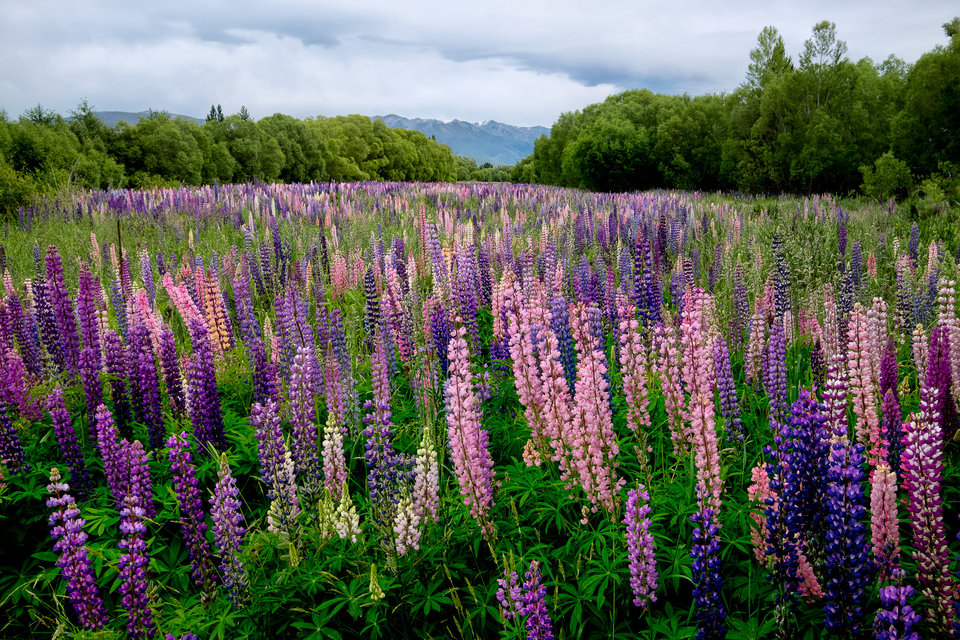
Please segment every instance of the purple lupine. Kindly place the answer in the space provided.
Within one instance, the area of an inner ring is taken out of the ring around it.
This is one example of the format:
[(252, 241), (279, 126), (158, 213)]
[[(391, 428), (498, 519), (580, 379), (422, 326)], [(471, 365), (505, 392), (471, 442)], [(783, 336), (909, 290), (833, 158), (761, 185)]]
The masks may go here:
[(557, 296), (551, 300), (551, 327), (557, 339), (560, 353), (560, 359), (571, 395), (574, 391), (576, 380), (576, 361), (574, 349), (574, 343), (570, 327), (568, 303), (565, 297)]
[[(128, 329), (128, 321), (127, 317), (126, 304), (118, 281), (114, 279), (110, 281), (109, 289), (109, 293), (111, 301), (116, 317), (121, 336), (126, 337)], [(194, 292), (194, 287), (189, 290)]]
[(36, 280), (32, 282), (32, 288), (34, 300), (34, 312), (41, 340), (48, 353), (56, 366), (62, 371), (65, 367), (64, 352), (59, 333), (58, 323), (52, 306), (46, 281), (39, 273)]
[(774, 237), (773, 242), (772, 251), (775, 262), (774, 279), (775, 293), (775, 316), (777, 320), (780, 320), (786, 312), (791, 310), (790, 288), (791, 284), (789, 266), (786, 261), (783, 250), (783, 244), (779, 232)]
[(147, 428), (150, 449), (158, 449), (163, 446), (164, 427), (163, 422), (159, 380), (155, 358), (149, 330), (143, 323), (137, 323), (131, 329), (127, 355), (128, 361), (128, 373), (133, 393), (133, 403), (139, 419)]
[(56, 319), (59, 337), (63, 352), (66, 369), (71, 375), (77, 373), (80, 353), (80, 336), (73, 305), (65, 284), (61, 259), (55, 245), (49, 245), (46, 256), (47, 284), (49, 289), (50, 301)]
[(947, 327), (937, 326), (932, 330), (929, 342), (928, 359), (925, 384), (927, 388), (936, 389), (937, 393), (932, 409), (937, 418), (942, 434), (943, 442), (949, 442), (957, 431), (958, 417), (952, 393), (952, 374), (950, 358), (951, 346), (949, 342), (949, 332)]
[(375, 341), (374, 351), (371, 357), (371, 372), (374, 395), (373, 401), (368, 401), (365, 406), (368, 413), (364, 418), (365, 428), (365, 459), (368, 472), (367, 481), (371, 499), (375, 505), (376, 517), (386, 522), (391, 520), (394, 507), (398, 500), (403, 478), (405, 474), (403, 459), (393, 448), (392, 414), (390, 406), (390, 394), (386, 355), (383, 340), (378, 337)]
[(203, 450), (209, 445), (213, 445), (219, 451), (225, 450), (227, 446), (214, 364), (207, 328), (202, 319), (192, 318), (189, 324), (192, 345), (194, 352), (190, 359), (188, 368), (189, 404), (189, 412), (193, 426), (195, 439), (199, 450)]
[(919, 234), (919, 228), (917, 223), (913, 222), (911, 229), (911, 233), (908, 246), (909, 256), (915, 268), (918, 264)]
[(210, 548), (205, 536), (207, 528), (201, 495), (197, 487), (198, 483), (186, 431), (168, 437), (166, 444), (169, 449), (168, 454), (181, 516), (182, 533), (191, 567), (191, 574), (195, 585), (203, 592), (207, 592), (214, 579)]
[(5, 465), (12, 472), (16, 473), (26, 468), (25, 455), (19, 434), (8, 414), (9, 408), (0, 404), (0, 465)]
[(852, 638), (859, 633), (863, 620), (865, 603), (873, 576), (869, 556), (870, 544), (864, 522), (867, 510), (863, 484), (865, 477), (863, 467), (865, 462), (863, 445), (840, 438), (832, 443), (826, 477), (826, 520), (825, 535), (826, 579), (823, 586), (824, 598), (825, 626), (829, 632)]
[(296, 521), (300, 513), (295, 474), (290, 454), (286, 446), (280, 424), (279, 408), (273, 400), (268, 400), (266, 405), (255, 403), (251, 410), (250, 424), (255, 428), (261, 472), (261, 478), (267, 488), (267, 495), (272, 504), (268, 519), (270, 531), (287, 534), (291, 539), (295, 532)]
[(214, 488), (210, 511), (213, 524), (215, 542), (220, 552), (220, 565), (224, 584), (232, 601), (238, 605), (242, 605), (248, 597), (249, 584), (245, 568), (240, 558), (242, 552), (246, 531), (243, 525), (244, 521), (240, 508), (239, 491), (229, 466), (225, 451), (220, 457), (218, 472), (218, 481)]
[(149, 558), (147, 551), (145, 517), (144, 509), (139, 505), (135, 496), (129, 494), (125, 499), (120, 513), (121, 517), (120, 528), (125, 537), (117, 544), (122, 551), (118, 563), (121, 581), (122, 604), (128, 613), (127, 629), (129, 637), (137, 640), (153, 638), (155, 631), (148, 593), (148, 576)]
[(251, 360), (253, 391), (253, 402), (262, 404), (271, 400), (279, 404), (279, 395), (280, 383), (278, 377), (277, 365), (268, 358), (263, 341), (257, 338), (249, 341), (247, 345)]
[(161, 367), (163, 372), (164, 382), (169, 400), (171, 412), (176, 416), (182, 416), (186, 408), (182, 385), (181, 374), (174, 335), (168, 324), (164, 323), (161, 328), (159, 342)]
[(838, 252), (841, 260), (845, 260), (848, 239), (847, 234), (846, 217), (841, 207), (838, 205), (837, 213), (838, 235)]
[(728, 441), (741, 443), (744, 438), (743, 426), (740, 414), (739, 401), (731, 367), (729, 350), (725, 341), (720, 335), (714, 341), (713, 357), (715, 376), (720, 404), (720, 411), (725, 423), (725, 431)]
[(120, 468), (122, 475), (122, 489), (126, 496), (136, 497), (137, 505), (141, 507), (146, 517), (153, 518), (156, 514), (156, 507), (153, 495), (153, 489), (150, 475), (149, 458), (140, 440), (129, 441), (125, 439), (120, 442), (120, 453), (122, 462)]
[(98, 364), (100, 360), (101, 346), (98, 317), (97, 300), (99, 285), (86, 263), (81, 263), (77, 296), (76, 314), (79, 321), (80, 336), (84, 348), (91, 348), (96, 355)]
[(718, 640), (726, 637), (726, 611), (721, 592), (723, 581), (720, 574), (721, 560), (719, 537), (719, 527), (716, 522), (713, 510), (701, 503), (701, 507), (690, 519), (694, 525), (693, 536), (693, 544), (690, 554), (692, 561), (691, 569), (694, 581), (693, 595), (697, 620), (697, 640)]
[(522, 589), (518, 581), (518, 575), (516, 571), (505, 571), (503, 578), (498, 578), (497, 582), (499, 587), (496, 595), (502, 615), (506, 621), (511, 621), (518, 617), (519, 613), (519, 607), (523, 594)]
[(113, 414), (118, 427), (125, 436), (132, 436), (130, 423), (131, 419), (131, 411), (128, 393), (126, 360), (123, 343), (117, 334), (108, 330), (104, 335), (105, 351), (105, 367), (111, 389), (111, 394), (114, 410)]
[(526, 616), (527, 640), (553, 640), (552, 623), (545, 600), (547, 589), (543, 583), (538, 560), (532, 560), (523, 583), (523, 591), (518, 608), (519, 613)]
[(125, 467), (125, 457), (122, 451), (118, 435), (118, 430), (113, 417), (106, 405), (101, 404), (98, 408), (92, 426), (95, 430), (95, 441), (100, 454), (107, 483), (116, 505), (121, 505), (126, 492)]
[(873, 623), (874, 636), (875, 640), (920, 640), (919, 633), (913, 629), (920, 621), (920, 617), (908, 603), (914, 593), (914, 589), (910, 585), (903, 583), (904, 573), (898, 566), (893, 572), (894, 584), (884, 586), (879, 589), (880, 606)]
[(36, 322), (33, 315), (24, 311), (22, 304), (15, 290), (10, 292), (7, 298), (9, 311), (13, 325), (13, 332), (19, 347), (26, 369), (36, 378), (41, 377), (42, 367), (39, 338)]
[(69, 468), (73, 485), (81, 496), (85, 495), (91, 487), (90, 477), (80, 447), (79, 442), (63, 400), (63, 391), (57, 386), (49, 394), (46, 401), (46, 405), (50, 415), (58, 445)]
[(771, 418), (780, 421), (785, 420), (788, 408), (787, 381), (785, 361), (786, 355), (786, 348), (783, 324), (781, 321), (775, 320), (772, 325), (767, 347), (764, 351), (762, 371), (763, 384), (769, 399), (769, 414)]
[(376, 293), (376, 285), (373, 271), (371, 267), (368, 267), (364, 275), (364, 291), (366, 303), (363, 319), (363, 325), (366, 338), (365, 343), (368, 349), (372, 349), (375, 332), (380, 325), (380, 317), (381, 313), (379, 304)]
[(148, 300), (152, 306), (155, 300), (155, 286), (153, 272), (149, 254), (145, 251), (140, 252), (140, 265), (141, 275), (148, 298)]
[(649, 603), (656, 602), (657, 577), (654, 539), (650, 531), (650, 516), (649, 495), (645, 487), (641, 484), (635, 489), (629, 489), (624, 519), (626, 530), (630, 575), (630, 584), (634, 595), (633, 604), (638, 607), (646, 607)]
[(53, 496), (46, 501), (46, 507), (55, 509), (48, 519), (54, 544), (53, 550), (60, 554), (56, 565), (61, 569), (61, 576), (66, 582), (66, 592), (77, 615), (81, 627), (92, 630), (102, 629), (108, 621), (108, 615), (98, 590), (92, 564), (89, 558), (85, 543), (88, 537), (82, 529), (85, 523), (81, 516), (74, 499), (69, 493), (68, 483), (62, 482), (59, 469), (51, 468), (47, 489)]
[(289, 389), (290, 423), (292, 428), (291, 451), (301, 486), (315, 486), (319, 473), (319, 463), (317, 443), (318, 435), (316, 420), (316, 390), (313, 384), (312, 368), (317, 360), (309, 347), (298, 347), (291, 369)]
[(448, 376), (449, 363), (447, 350), (451, 334), (450, 324), (447, 319), (446, 312), (441, 302), (435, 302), (430, 316), (431, 336), (433, 343), (441, 369), (441, 373), (444, 378)]
[(96, 409), (103, 401), (103, 390), (100, 375), (100, 354), (89, 347), (84, 347), (80, 353), (78, 364), (78, 368), (86, 402), (87, 415), (91, 416), (95, 413)]

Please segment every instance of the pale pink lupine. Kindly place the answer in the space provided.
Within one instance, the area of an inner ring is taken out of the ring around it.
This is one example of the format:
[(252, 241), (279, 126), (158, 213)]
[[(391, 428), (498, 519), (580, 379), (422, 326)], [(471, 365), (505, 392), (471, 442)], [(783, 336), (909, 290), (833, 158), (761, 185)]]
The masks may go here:
[(925, 380), (928, 360), (928, 350), (929, 346), (927, 337), (921, 324), (917, 324), (913, 332), (912, 350), (915, 368), (917, 372), (917, 379), (921, 381)]
[(647, 384), (647, 356), (640, 329), (633, 306), (620, 294), (617, 299), (617, 306), (619, 319), (620, 364), (623, 375), (624, 393), (627, 405), (627, 424), (638, 435), (642, 434), (645, 427), (650, 427), (649, 402)]
[(960, 323), (956, 315), (956, 303), (955, 282), (941, 279), (939, 283), (938, 294), (938, 325), (946, 328), (948, 332), (948, 341), (951, 346), (950, 352), (952, 384), (952, 393), (955, 400), (960, 398)]
[(185, 283), (174, 285), (170, 271), (163, 275), (162, 283), (170, 298), (180, 314), (185, 324), (189, 325), (191, 319), (198, 318), (205, 321), (203, 314), (194, 302)]
[(339, 423), (334, 413), (329, 412), (327, 422), (323, 431), (322, 444), (322, 460), (324, 487), (329, 490), (333, 500), (340, 500), (342, 488), (346, 482), (348, 474), (344, 452), (343, 431), (343, 424)]
[(765, 334), (766, 324), (764, 320), (764, 316), (761, 312), (757, 312), (752, 316), (749, 336), (745, 354), (744, 369), (746, 382), (755, 387), (759, 387), (760, 383), (760, 377), (763, 353), (765, 344)]
[(626, 481), (617, 476), (619, 448), (613, 428), (607, 383), (604, 376), (607, 370), (603, 354), (596, 348), (596, 339), (590, 330), (587, 307), (582, 303), (575, 306), (571, 315), (571, 328), (576, 340), (577, 360), (577, 377), (575, 385), (574, 408), (581, 416), (581, 437), (573, 443), (574, 459), (580, 473), (580, 481), (595, 512), (600, 505), (610, 514), (617, 506), (617, 494)]
[(849, 324), (847, 361), (849, 376), (850, 393), (856, 418), (855, 431), (857, 441), (864, 445), (869, 465), (875, 467), (883, 457), (880, 435), (880, 423), (876, 403), (876, 385), (872, 372), (872, 355), (876, 349), (873, 343), (873, 337), (866, 314), (858, 302), (851, 313)]
[(830, 357), (838, 354), (839, 349), (838, 321), (836, 304), (832, 293), (825, 293), (824, 308), (824, 315), (822, 341), (825, 359), (829, 361)]
[(887, 341), (887, 313), (886, 304), (883, 298), (875, 297), (871, 307), (867, 313), (868, 330), (871, 337), (870, 341), (871, 351), (869, 357), (872, 378), (876, 389), (879, 389), (880, 377), (880, 366), (883, 347)]
[(395, 536), (395, 545), (397, 554), (401, 556), (406, 555), (409, 550), (419, 550), (419, 541), (421, 536), (420, 525), (420, 518), (412, 500), (408, 497), (403, 497), (398, 505), (394, 519), (393, 529)]
[[(521, 403), (524, 407), (526, 420), (531, 432), (531, 445), (527, 450), (524, 457), (528, 466), (539, 466), (549, 451), (548, 439), (544, 433), (544, 401), (533, 341), (533, 327), (529, 310), (525, 305), (519, 304), (509, 313), (509, 346), (516, 389)], [(507, 300), (514, 301), (513, 286), (503, 292)]]
[(496, 534), (496, 527), (489, 517), (489, 510), (492, 505), (495, 482), (493, 462), (488, 445), (488, 432), (480, 425), (480, 410), (469, 362), (465, 327), (461, 326), (454, 333), (449, 343), (448, 352), (450, 363), (450, 375), (445, 389), (449, 441), (454, 468), (465, 503), (480, 526), (485, 538), (490, 539)]
[(668, 424), (675, 454), (678, 458), (686, 452), (689, 445), (689, 435), (683, 421), (684, 399), (681, 383), (680, 364), (680, 354), (677, 344), (677, 338), (672, 321), (667, 321), (654, 328), (654, 347), (656, 354), (654, 366), (659, 378), (668, 418)]
[(716, 516), (719, 512), (722, 484), (715, 418), (715, 375), (712, 350), (713, 336), (703, 317), (702, 309), (706, 301), (706, 294), (697, 288), (688, 288), (681, 323), (681, 345), (683, 352), (683, 378), (690, 395), (685, 414), (689, 426), (700, 494)]
[(412, 492), (412, 498), (415, 511), (420, 522), (431, 521), (438, 522), (439, 492), (439, 464), (436, 450), (433, 443), (433, 438), (429, 429), (425, 429), (420, 445), (417, 451), (414, 468), (415, 476)]
[(900, 550), (899, 521), (897, 510), (897, 474), (884, 463), (877, 467), (871, 475), (871, 528), (873, 551), (875, 557), (881, 565), (881, 570), (886, 574), (891, 567), (891, 562), (896, 562)]

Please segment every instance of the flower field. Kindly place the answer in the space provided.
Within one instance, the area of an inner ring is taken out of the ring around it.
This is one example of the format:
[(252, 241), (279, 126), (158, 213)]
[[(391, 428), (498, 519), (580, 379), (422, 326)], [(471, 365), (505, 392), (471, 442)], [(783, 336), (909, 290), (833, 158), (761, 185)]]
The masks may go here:
[(956, 306), (960, 229), (956, 211), (920, 220), (894, 206), (843, 205), (829, 197), (759, 200), (668, 192), (615, 195), (521, 185), (360, 183), (228, 186), (86, 193), (24, 211), (6, 228), (0, 260), (5, 285), (0, 300), (0, 637), (263, 638), (960, 638), (960, 463), (960, 325)]

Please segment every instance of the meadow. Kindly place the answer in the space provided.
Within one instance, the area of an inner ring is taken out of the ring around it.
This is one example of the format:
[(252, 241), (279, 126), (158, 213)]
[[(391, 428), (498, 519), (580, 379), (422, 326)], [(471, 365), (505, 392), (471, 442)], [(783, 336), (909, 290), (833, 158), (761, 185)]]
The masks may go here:
[(929, 216), (888, 203), (837, 201), (829, 196), (759, 199), (673, 191), (609, 194), (524, 184), (349, 183), (237, 185), (80, 193), (42, 201), (5, 226), (0, 262), (5, 284), (0, 306), (0, 637), (138, 638), (941, 638), (960, 637), (958, 402), (960, 398), (960, 325), (956, 309), (960, 216), (955, 209)]

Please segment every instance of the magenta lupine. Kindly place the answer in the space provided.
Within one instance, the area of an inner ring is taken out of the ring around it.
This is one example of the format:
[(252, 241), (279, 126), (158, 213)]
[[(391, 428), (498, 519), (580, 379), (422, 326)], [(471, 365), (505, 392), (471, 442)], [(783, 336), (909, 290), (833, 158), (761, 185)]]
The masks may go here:
[(52, 550), (60, 554), (56, 564), (61, 570), (61, 577), (67, 583), (66, 592), (77, 615), (78, 621), (83, 628), (93, 630), (101, 629), (108, 621), (108, 616), (97, 586), (92, 564), (85, 545), (88, 536), (82, 529), (85, 523), (81, 516), (74, 499), (69, 493), (68, 483), (62, 482), (59, 470), (55, 467), (51, 468), (47, 490), (53, 496), (46, 501), (46, 507), (55, 509), (48, 519), (51, 530), (51, 536), (55, 542)]
[(901, 464), (903, 486), (906, 493), (917, 573), (921, 593), (930, 601), (925, 615), (933, 629), (946, 632), (952, 616), (951, 606), (954, 590), (953, 580), (949, 570), (949, 554), (943, 517), (942, 484), (944, 467), (942, 434), (935, 408), (938, 389), (926, 387), (921, 390), (921, 403), (918, 411), (904, 423), (904, 449)]
[(619, 447), (613, 428), (607, 379), (607, 368), (603, 353), (596, 348), (596, 341), (590, 331), (587, 308), (583, 303), (577, 305), (571, 317), (572, 330), (575, 338), (578, 359), (574, 401), (574, 410), (580, 414), (582, 431), (572, 444), (574, 461), (579, 471), (581, 485), (585, 491), (594, 512), (601, 506), (610, 514), (615, 510), (618, 502), (617, 494), (626, 481), (617, 475)]
[(118, 545), (121, 551), (118, 563), (121, 581), (122, 604), (128, 615), (127, 628), (129, 637), (138, 640), (154, 637), (155, 630), (148, 593), (148, 575), (149, 557), (147, 553), (145, 513), (134, 496), (128, 495), (124, 500), (121, 515), (120, 530), (125, 535)]
[(493, 462), (488, 445), (488, 431), (481, 427), (479, 405), (474, 388), (466, 342), (466, 328), (461, 326), (454, 334), (449, 345), (450, 374), (445, 390), (449, 445), (455, 472), (465, 504), (470, 510), (471, 516), (476, 519), (486, 539), (491, 540), (496, 534), (495, 525), (489, 517), (489, 510), (493, 504), (493, 495), (496, 482), (494, 477)]
[(932, 409), (940, 426), (943, 442), (949, 442), (957, 431), (958, 416), (952, 393), (952, 378), (950, 358), (951, 346), (949, 340), (949, 333), (946, 327), (937, 326), (933, 328), (929, 341), (928, 358), (925, 380), (925, 387), (937, 390)]
[(89, 475), (76, 433), (64, 404), (62, 390), (57, 386), (49, 394), (46, 401), (46, 406), (50, 414), (56, 438), (65, 461), (70, 469), (71, 481), (81, 496), (87, 493), (91, 486)]
[(885, 464), (880, 464), (871, 475), (870, 509), (871, 513), (871, 534), (874, 558), (880, 573), (880, 582), (884, 581), (898, 561), (900, 552), (899, 521), (897, 510), (897, 474)]
[(214, 578), (210, 549), (206, 539), (207, 528), (201, 495), (199, 490), (191, 451), (186, 432), (170, 436), (166, 442), (180, 514), (183, 537), (191, 567), (191, 575), (196, 586), (203, 592), (207, 592), (212, 585)]
[(194, 352), (188, 365), (189, 411), (198, 448), (203, 451), (210, 444), (222, 452), (227, 446), (214, 364), (207, 327), (202, 320), (192, 319), (189, 325), (191, 340)]
[(858, 302), (852, 311), (849, 322), (847, 361), (851, 397), (853, 401), (853, 412), (856, 417), (855, 431), (857, 441), (864, 445), (868, 455), (868, 464), (872, 467), (876, 467), (883, 455), (880, 437), (879, 420), (875, 399), (877, 391), (876, 382), (872, 367), (872, 356), (877, 350), (867, 317)]
[(656, 602), (656, 594), (658, 574), (656, 569), (655, 542), (650, 530), (651, 521), (650, 516), (649, 495), (644, 485), (639, 484), (637, 488), (629, 488), (624, 519), (626, 527), (627, 546), (631, 578), (630, 583), (634, 595), (633, 604), (638, 607), (646, 607), (649, 603)]
[(80, 335), (72, 302), (65, 284), (61, 259), (55, 245), (49, 245), (46, 258), (47, 283), (51, 304), (56, 320), (60, 343), (62, 347), (66, 369), (71, 374), (75, 374), (78, 370), (80, 350)]
[(249, 583), (246, 571), (240, 557), (242, 553), (245, 535), (244, 520), (240, 508), (239, 491), (229, 466), (226, 452), (220, 455), (218, 471), (218, 481), (214, 488), (210, 511), (213, 525), (215, 543), (220, 553), (220, 566), (224, 584), (232, 601), (241, 606), (247, 599), (249, 594)]

